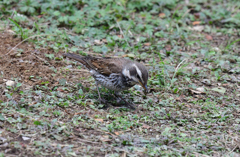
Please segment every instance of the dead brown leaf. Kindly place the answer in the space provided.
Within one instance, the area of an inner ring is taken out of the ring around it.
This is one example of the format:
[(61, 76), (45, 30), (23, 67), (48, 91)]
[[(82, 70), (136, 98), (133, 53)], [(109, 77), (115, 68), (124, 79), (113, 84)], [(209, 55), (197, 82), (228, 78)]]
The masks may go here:
[(57, 88), (57, 91), (63, 92), (65, 91), (61, 88)]
[(142, 128), (147, 129), (151, 128), (150, 127), (149, 125), (145, 124), (144, 125), (143, 123)]
[(37, 104), (37, 102), (33, 102), (33, 103), (27, 105), (31, 106), (35, 104)]
[(160, 13), (159, 16), (161, 18), (165, 18), (166, 17), (165, 13)]
[(119, 135), (119, 132), (115, 132), (114, 131), (115, 135)]
[(201, 18), (200, 17), (200, 13), (194, 13), (194, 17), (197, 19)]
[(172, 47), (171, 49), (171, 45), (166, 45), (165, 48), (167, 51), (171, 51)]
[(150, 46), (152, 44), (150, 43), (144, 43), (144, 46)]
[(123, 38), (123, 35), (116, 35), (120, 38)]
[(205, 94), (204, 89), (205, 88), (199, 87), (201, 88), (193, 89), (188, 89), (190, 90), (192, 94)]
[(102, 122), (103, 122), (103, 119), (95, 119), (95, 121)]
[(201, 24), (201, 21), (196, 21), (192, 22), (192, 25), (197, 25)]
[(107, 43), (107, 39), (103, 39), (101, 40), (105, 43)]
[(101, 141), (106, 142), (110, 142), (111, 140), (111, 138), (110, 140), (108, 135), (103, 135), (100, 139)]
[(207, 34), (206, 33), (205, 38), (208, 40), (213, 40), (212, 36), (211, 36)]
[(226, 87), (230, 85), (228, 84), (222, 84), (222, 86)]

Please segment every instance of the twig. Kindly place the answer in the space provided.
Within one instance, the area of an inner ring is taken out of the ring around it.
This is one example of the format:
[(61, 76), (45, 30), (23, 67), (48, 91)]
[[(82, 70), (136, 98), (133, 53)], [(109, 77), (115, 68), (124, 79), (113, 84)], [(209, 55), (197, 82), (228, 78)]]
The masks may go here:
[(28, 40), (29, 39), (41, 36), (49, 36), (47, 35), (52, 36), (57, 36), (55, 35), (44, 34), (42, 35), (35, 35), (27, 38), (22, 41), (15, 46), (8, 52), (5, 54), (1, 56), (0, 57), (6, 56), (6, 55), (10, 54), (13, 50), (24, 42)]
[(94, 142), (82, 139), (80, 139), (78, 138), (77, 140), (84, 142), (95, 144), (102, 144), (99, 142)]
[(78, 69), (66, 68), (70, 71), (71, 71), (75, 72), (73, 71), (80, 72), (89, 72), (89, 70), (83, 69)]
[(181, 65), (182, 64), (187, 60), (185, 59), (180, 62), (175, 70), (174, 74), (172, 78), (171, 83), (169, 87), (169, 89), (170, 89), (173, 83), (173, 80), (178, 70)]
[[(9, 21), (11, 20), (8, 20), (7, 25), (6, 23), (5, 29), (8, 29), (9, 27)], [(10, 17), (12, 18), (14, 15), (16, 10), (13, 10), (13, 11)]]
[[(223, 156), (229, 156), (238, 146), (237, 144), (232, 150), (225, 155)], [(239, 146), (239, 148), (240, 148), (240, 147)]]
[(116, 21), (118, 26), (120, 30), (120, 32), (123, 36), (128, 45), (129, 47), (130, 45), (127, 40), (125, 35), (122, 30), (118, 22)]
[(209, 156), (204, 154), (196, 153), (198, 152), (193, 152), (193, 154), (203, 157), (211, 157)]
[(187, 14), (188, 13), (193, 9), (188, 9), (183, 15), (181, 18), (185, 17)]
[(45, 62), (46, 63), (47, 63), (53, 67), (55, 66), (52, 65), (47, 61), (36, 55), (32, 52), (30, 53), (39, 59)]

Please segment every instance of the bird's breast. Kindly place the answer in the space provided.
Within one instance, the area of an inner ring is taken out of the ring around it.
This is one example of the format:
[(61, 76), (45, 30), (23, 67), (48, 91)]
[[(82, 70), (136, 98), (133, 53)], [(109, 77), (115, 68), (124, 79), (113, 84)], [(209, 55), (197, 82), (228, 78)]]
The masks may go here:
[(119, 91), (117, 92), (121, 91), (126, 90), (132, 87), (135, 84), (128, 84), (129, 82), (130, 81), (126, 82), (127, 80), (120, 74), (116, 74), (114, 73), (108, 76), (107, 76), (97, 73), (92, 72), (93, 76), (97, 82), (103, 86), (104, 87), (114, 91)]

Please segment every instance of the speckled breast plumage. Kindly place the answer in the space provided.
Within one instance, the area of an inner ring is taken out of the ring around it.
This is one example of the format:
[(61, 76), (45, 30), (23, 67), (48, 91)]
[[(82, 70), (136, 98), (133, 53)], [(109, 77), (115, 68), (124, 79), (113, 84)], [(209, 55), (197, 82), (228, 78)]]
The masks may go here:
[(108, 76), (103, 75), (93, 70), (89, 71), (97, 82), (99, 84), (106, 88), (107, 88), (114, 91), (118, 92), (129, 89), (130, 88), (136, 84), (133, 80), (129, 80), (129, 79), (119, 74), (117, 74), (113, 73)]

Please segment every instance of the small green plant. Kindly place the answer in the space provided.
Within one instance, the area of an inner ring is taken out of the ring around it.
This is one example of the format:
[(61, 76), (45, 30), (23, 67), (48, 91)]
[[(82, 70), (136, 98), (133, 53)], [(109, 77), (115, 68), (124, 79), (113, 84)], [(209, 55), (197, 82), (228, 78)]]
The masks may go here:
[[(13, 19), (9, 18), (10, 21), (19, 29), (20, 35), (20, 36), (22, 40), (27, 38), (27, 36), (24, 32), (22, 27), (15, 21)], [(18, 33), (18, 30), (17, 31)]]
[[(1, 45), (0, 54), (0, 137), (1, 148), (6, 154), (0, 154), (0, 156), (22, 154), (30, 156), (134, 156), (187, 156), (215, 156), (219, 154), (226, 156), (236, 156), (239, 152), (237, 139), (240, 135), (239, 128), (239, 80), (238, 76), (240, 63), (239, 52), (239, 8), (240, 0), (225, 1), (189, 0), (184, 1), (176, 0), (137, 0), (131, 1), (101, 0), (42, 0), (38, 1), (30, 0), (1, 0), (0, 5), (0, 41)], [(77, 62), (73, 63), (62, 57), (62, 53), (77, 53), (83, 56), (99, 56), (120, 58), (124, 57), (145, 64), (149, 71), (148, 92), (145, 96), (141, 87), (135, 86), (129, 90), (124, 92), (124, 99), (134, 103), (136, 110), (131, 110), (120, 100), (113, 98), (112, 93), (101, 87), (101, 95), (108, 103), (100, 103), (97, 99), (98, 95), (93, 78), (85, 68)], [(7, 80), (14, 80), (15, 84), (8, 86)], [(23, 38), (20, 42), (18, 37)]]

